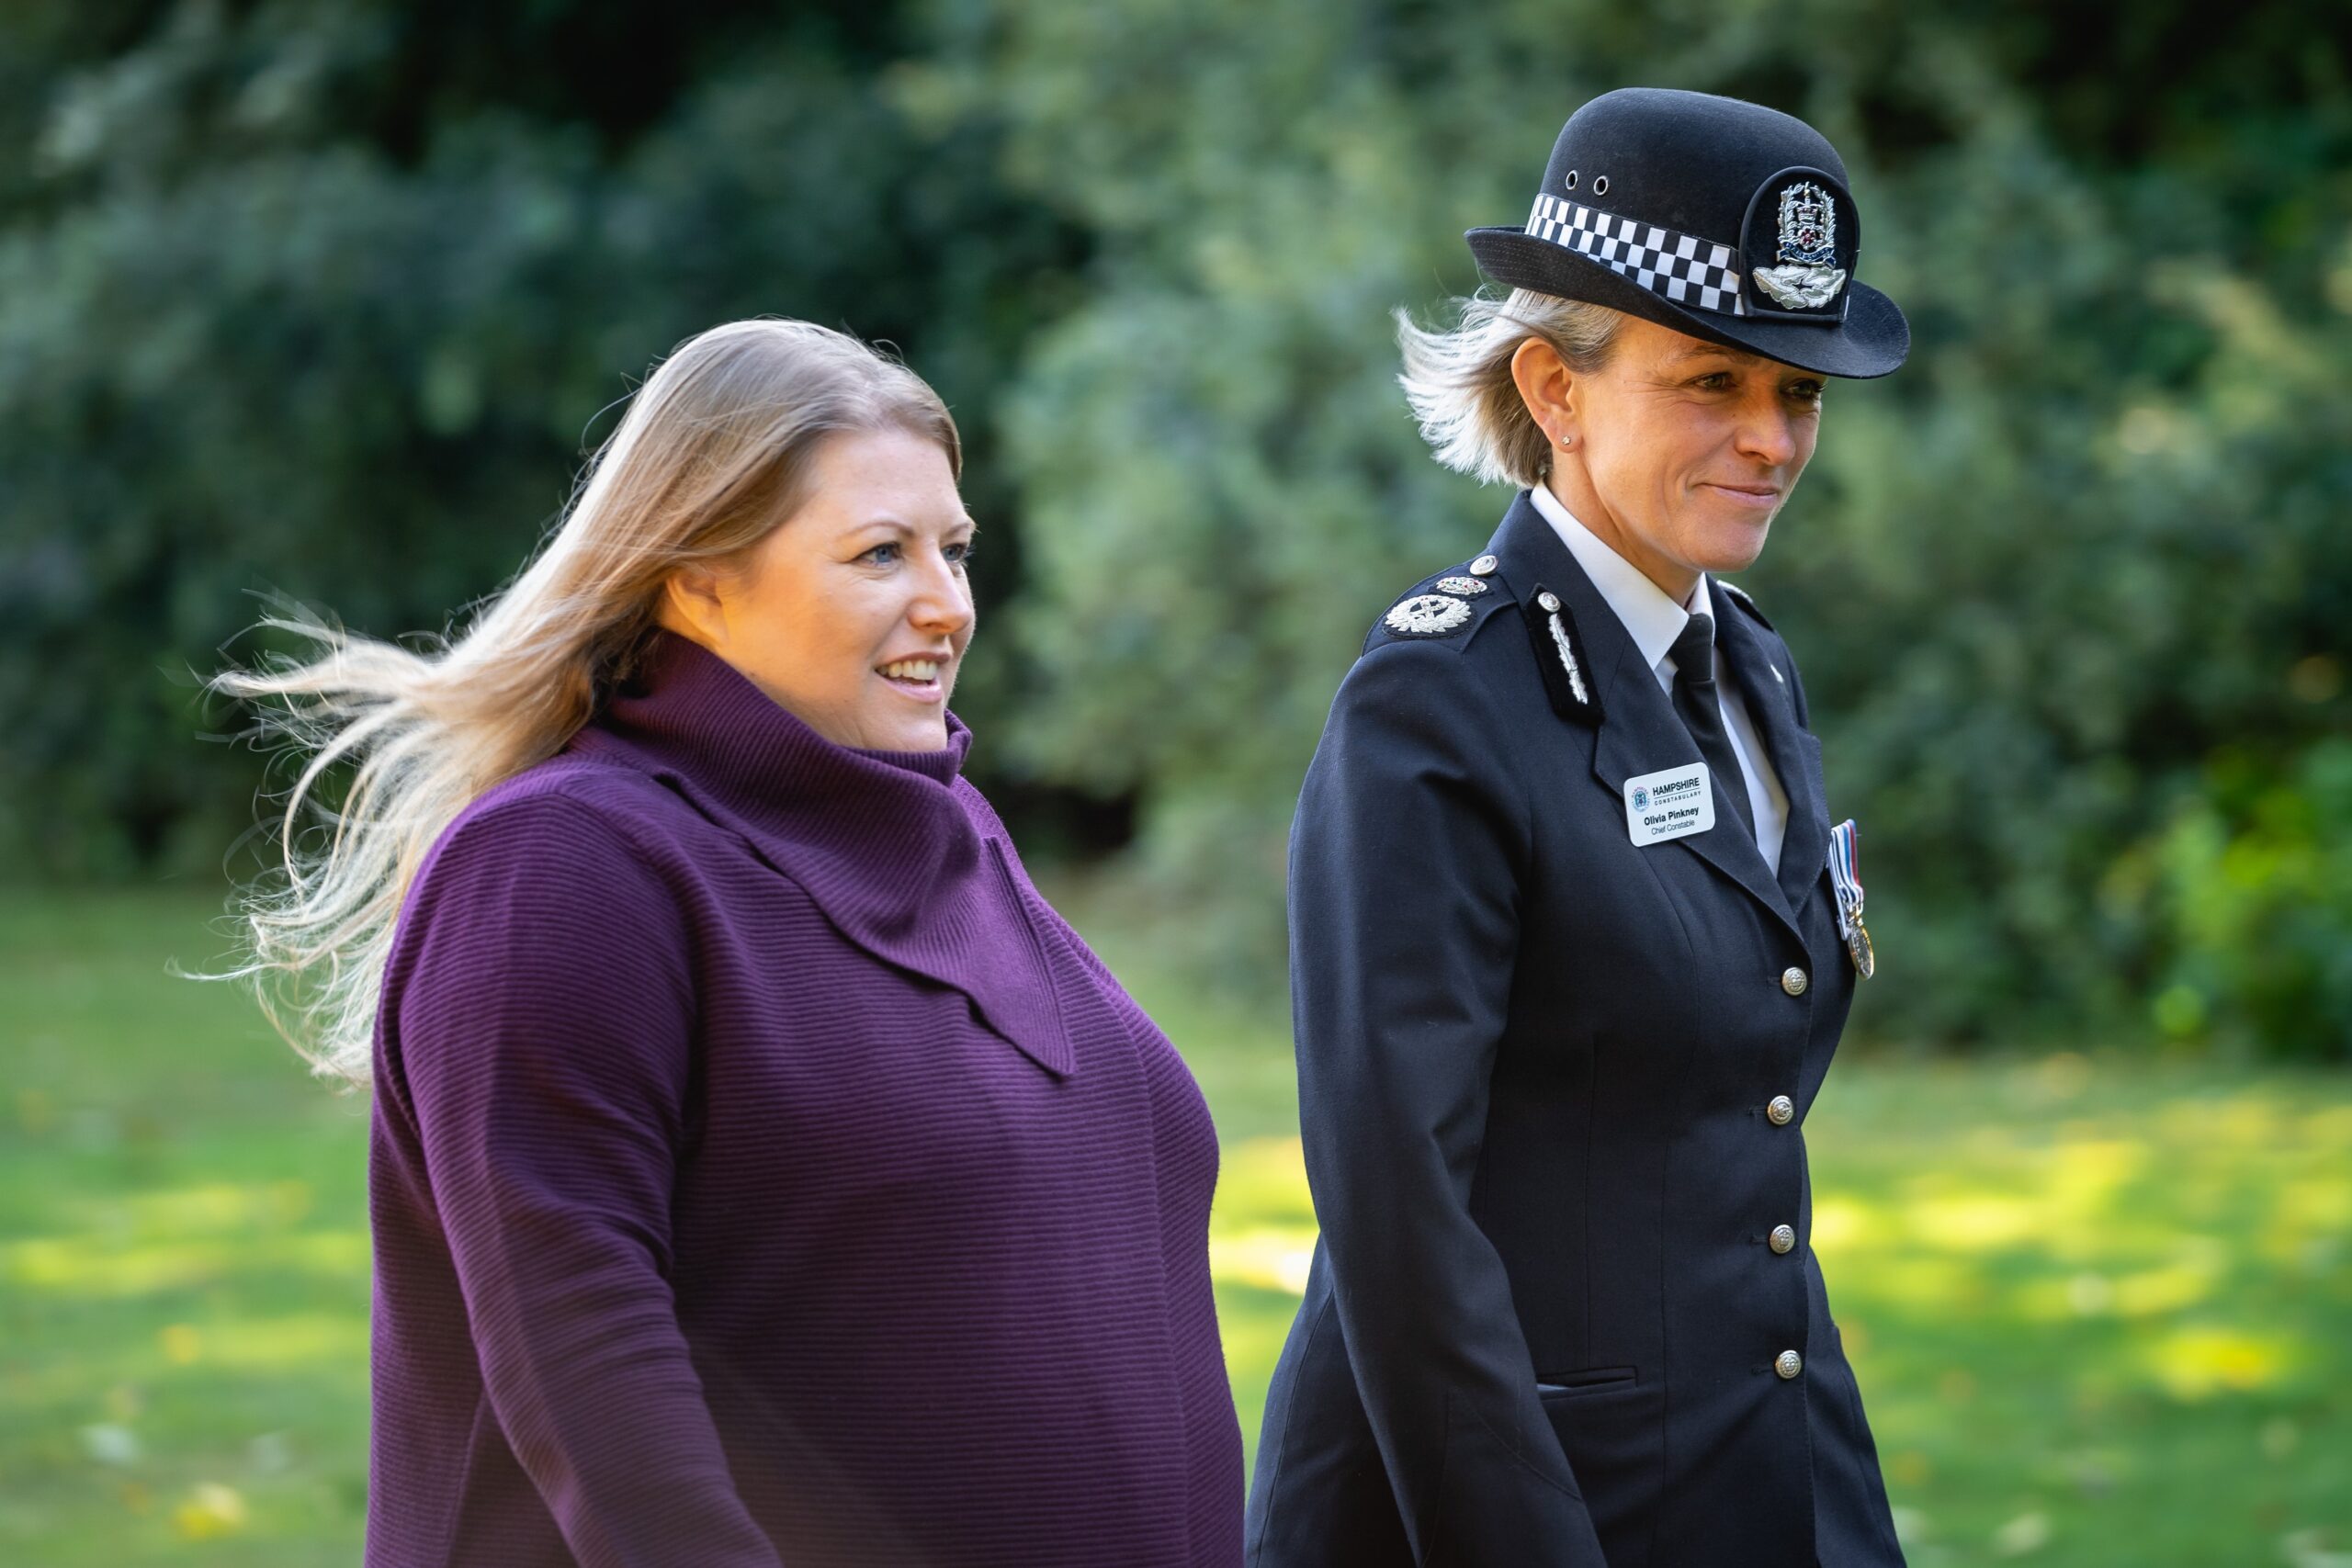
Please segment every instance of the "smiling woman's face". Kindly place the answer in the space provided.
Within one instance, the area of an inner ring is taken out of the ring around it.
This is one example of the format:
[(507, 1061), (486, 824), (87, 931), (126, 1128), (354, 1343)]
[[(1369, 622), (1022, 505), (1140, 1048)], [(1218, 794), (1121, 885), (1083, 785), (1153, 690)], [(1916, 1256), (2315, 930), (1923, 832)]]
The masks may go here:
[(1818, 432), (1824, 377), (1629, 316), (1622, 322), (1611, 356), (1600, 371), (1573, 376), (1540, 340), (1521, 348), (1526, 366), (1514, 365), (1524, 395), (1555, 443), (1554, 488), (1576, 517), (1679, 601), (1702, 571), (1738, 571), (1752, 563), (1763, 547), (1769, 528), (1813, 453)]
[(816, 447), (804, 503), (730, 568), (681, 570), (668, 583), (657, 618), (718, 655), (825, 739), (844, 746), (896, 750), (933, 750), (945, 747), (947, 702), (973, 628), (974, 610), (965, 566), (974, 531), (944, 449), (922, 435), (888, 430), (834, 434)]

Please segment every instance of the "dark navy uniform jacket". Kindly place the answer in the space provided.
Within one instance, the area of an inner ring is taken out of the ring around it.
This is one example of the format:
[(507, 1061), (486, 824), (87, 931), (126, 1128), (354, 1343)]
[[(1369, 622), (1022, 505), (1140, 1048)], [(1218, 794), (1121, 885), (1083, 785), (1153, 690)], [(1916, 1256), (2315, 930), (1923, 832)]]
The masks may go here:
[[(1746, 599), (1714, 585), (1720, 643), (1790, 804), (1777, 874), (1717, 788), (1713, 829), (1639, 848), (1628, 838), (1626, 780), (1700, 760), (1699, 749), (1615, 615), (1523, 492), (1502, 521), (1464, 625), (1416, 636), (1378, 625), (1340, 691), (1299, 800), (1291, 849), (1292, 980), (1306, 1168), (1321, 1228), (1306, 1294), (1272, 1383), (1247, 1522), (1249, 1562), (1260, 1568), (1872, 1568), (1902, 1563), (1872, 1440), (1814, 1253), (1804, 1123), (1838, 1043), (1857, 978), (1837, 929), (1820, 750), (1789, 649)], [(1540, 597), (1554, 594), (1578, 669), (1571, 680)], [(1796, 1232), (1785, 1255), (1769, 1238), (1781, 1224)]]

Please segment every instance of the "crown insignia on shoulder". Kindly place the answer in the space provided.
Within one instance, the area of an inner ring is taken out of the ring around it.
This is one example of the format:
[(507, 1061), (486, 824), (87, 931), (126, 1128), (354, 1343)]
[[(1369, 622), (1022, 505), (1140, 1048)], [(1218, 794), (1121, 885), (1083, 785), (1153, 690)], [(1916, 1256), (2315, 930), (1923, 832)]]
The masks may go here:
[(1430, 592), (1412, 594), (1394, 604), (1383, 617), (1384, 626), (1399, 637), (1420, 637), (1447, 636), (1458, 631), (1472, 620), (1472, 607), (1462, 598), (1444, 593)]
[(1493, 558), (1483, 556), (1465, 565), (1459, 565), (1427, 579), (1406, 592), (1384, 613), (1366, 638), (1366, 650), (1383, 638), (1445, 638), (1460, 637), (1475, 629), (1493, 608), (1510, 601), (1510, 594), (1494, 592), (1498, 583), (1489, 580), (1498, 564)]

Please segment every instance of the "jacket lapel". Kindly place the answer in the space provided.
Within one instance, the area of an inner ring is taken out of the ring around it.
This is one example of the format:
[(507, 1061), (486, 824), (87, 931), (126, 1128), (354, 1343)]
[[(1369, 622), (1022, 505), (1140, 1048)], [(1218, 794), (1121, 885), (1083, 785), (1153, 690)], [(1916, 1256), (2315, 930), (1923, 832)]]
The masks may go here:
[[(1549, 525), (1523, 492), (1517, 498), (1489, 546), (1513, 597), (1524, 605), (1539, 581), (1561, 596), (1586, 644), (1606, 716), (1596, 730), (1590, 771), (1621, 820), (1627, 779), (1702, 761), (1697, 745), (1617, 615)], [(1656, 846), (1656, 852), (1692, 854), (1753, 897), (1802, 940), (1791, 907), (1738, 816), (1718, 799), (1715, 827)], [(1713, 780), (1713, 790), (1742, 787), (1740, 780)]]
[(1797, 723), (1792, 691), (1747, 615), (1711, 578), (1711, 592), (1722, 612), (1717, 617), (1723, 649), (1788, 801), (1788, 817), (1778, 865), (1778, 884), (1792, 909), (1800, 910), (1827, 863), (1828, 827), (1819, 739)]

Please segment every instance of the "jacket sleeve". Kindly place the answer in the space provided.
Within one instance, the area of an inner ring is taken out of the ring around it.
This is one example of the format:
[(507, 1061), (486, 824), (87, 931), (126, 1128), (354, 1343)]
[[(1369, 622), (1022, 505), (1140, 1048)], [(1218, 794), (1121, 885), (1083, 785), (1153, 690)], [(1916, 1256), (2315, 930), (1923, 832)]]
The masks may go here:
[(411, 892), (417, 942), (396, 1001), (382, 1066), (417, 1128), (435, 1205), (451, 1249), (492, 1413), (580, 1563), (598, 1568), (688, 1562), (718, 1568), (778, 1568), (775, 1551), (739, 1499), (679, 1324), (671, 1285), (671, 1196), (680, 1159), (695, 1010), (687, 934), (674, 895), (594, 807), (555, 794), (503, 801), (450, 830)]
[(1292, 978), (1306, 1160), (1348, 1359), (1418, 1561), (1462, 1568), (1603, 1568), (1603, 1556), (1570, 1465), (1543, 1411), (1503, 1263), (1468, 1209), (1487, 1114), (1489, 1079), (1508, 1011), (1517, 953), (1519, 868), (1527, 862), (1529, 807), (1498, 741), (1508, 732), (1483, 682), (1460, 649), (1433, 640), (1384, 643), (1359, 661), (1340, 689), (1302, 793), (1290, 851)]

